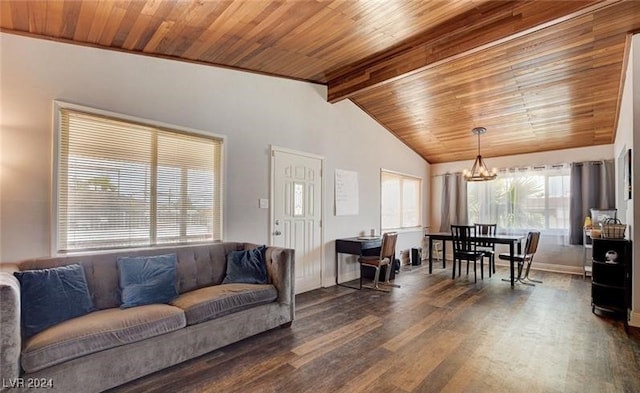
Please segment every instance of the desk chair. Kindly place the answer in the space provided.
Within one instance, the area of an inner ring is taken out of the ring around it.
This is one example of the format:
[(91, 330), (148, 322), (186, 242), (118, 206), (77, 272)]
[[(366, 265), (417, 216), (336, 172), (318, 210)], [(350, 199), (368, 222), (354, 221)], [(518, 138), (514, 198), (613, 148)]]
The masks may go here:
[[(483, 252), (484, 256), (489, 258), (489, 277), (491, 277), (491, 273), (495, 273), (495, 243), (491, 242), (477, 242), (476, 245), (477, 250)], [(497, 224), (482, 224), (474, 223), (475, 229), (477, 235), (482, 235), (495, 236), (497, 228)]]
[(376, 256), (362, 256), (357, 259), (362, 268), (364, 266), (375, 268), (375, 272), (373, 284), (372, 286), (362, 286), (362, 273), (360, 276), (360, 289), (367, 288), (384, 291), (388, 291), (388, 289), (380, 287), (379, 278), (381, 267), (386, 265), (386, 274), (385, 281), (382, 285), (399, 288), (401, 286), (390, 283), (390, 273), (394, 266), (395, 247), (398, 233), (392, 232), (390, 233), (385, 233), (382, 238), (380, 255)]
[[(514, 261), (518, 263), (518, 273), (515, 281), (528, 285), (535, 286), (535, 283), (542, 283), (542, 281), (531, 279), (528, 277), (532, 261), (535, 253), (536, 253), (540, 235), (540, 232), (529, 232), (527, 237), (523, 254), (514, 255)], [(510, 256), (509, 253), (501, 253), (498, 257), (502, 260), (510, 260)], [(526, 267), (524, 277), (522, 275), (523, 268), (526, 263)], [(503, 281), (509, 281), (511, 280), (503, 279)]]
[(458, 262), (458, 276), (460, 276), (461, 266), (461, 260), (467, 260), (467, 275), (469, 272), (469, 265), (472, 260), (474, 264), (474, 282), (477, 282), (477, 274), (476, 265), (477, 261), (480, 261), (481, 269), (481, 277), (483, 280), (483, 266), (484, 252), (476, 250), (476, 243), (470, 239), (475, 235), (475, 226), (459, 225), (451, 225), (451, 229), (453, 246), (453, 262), (452, 279), (455, 279), (456, 261)]

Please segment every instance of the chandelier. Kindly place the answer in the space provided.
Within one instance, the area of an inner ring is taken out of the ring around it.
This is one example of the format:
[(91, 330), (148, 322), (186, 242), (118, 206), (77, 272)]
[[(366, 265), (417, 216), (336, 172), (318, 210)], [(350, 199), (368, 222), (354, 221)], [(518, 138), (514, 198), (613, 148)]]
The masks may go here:
[(486, 165), (481, 156), (480, 151), (480, 136), (488, 131), (483, 127), (477, 127), (472, 130), (473, 134), (478, 136), (478, 154), (472, 167), (470, 171), (464, 169), (463, 176), (466, 181), (486, 181), (495, 179), (497, 176), (497, 170), (493, 169), (490, 173)]

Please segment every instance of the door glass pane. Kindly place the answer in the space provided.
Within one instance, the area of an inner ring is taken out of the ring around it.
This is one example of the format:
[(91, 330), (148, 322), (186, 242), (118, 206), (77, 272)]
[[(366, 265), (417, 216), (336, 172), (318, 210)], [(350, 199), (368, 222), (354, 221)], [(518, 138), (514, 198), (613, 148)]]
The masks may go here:
[(304, 216), (304, 184), (300, 183), (294, 183), (294, 216)]

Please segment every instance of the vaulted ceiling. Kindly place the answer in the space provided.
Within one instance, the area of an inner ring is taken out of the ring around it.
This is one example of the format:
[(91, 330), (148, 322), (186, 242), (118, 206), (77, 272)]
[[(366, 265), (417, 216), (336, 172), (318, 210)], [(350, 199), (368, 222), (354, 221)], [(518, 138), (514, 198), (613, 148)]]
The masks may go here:
[(45, 1), (1, 0), (0, 5), (0, 30), (6, 32), (96, 47), (226, 67), (328, 85), (328, 101), (333, 102), (349, 99), (432, 164), (475, 158), (477, 142), (470, 129), (481, 125), (489, 130), (482, 138), (482, 156), (490, 157), (607, 144), (614, 142), (630, 34), (640, 31), (640, 2), (633, 0), (580, 1), (394, 0), (161, 0)]

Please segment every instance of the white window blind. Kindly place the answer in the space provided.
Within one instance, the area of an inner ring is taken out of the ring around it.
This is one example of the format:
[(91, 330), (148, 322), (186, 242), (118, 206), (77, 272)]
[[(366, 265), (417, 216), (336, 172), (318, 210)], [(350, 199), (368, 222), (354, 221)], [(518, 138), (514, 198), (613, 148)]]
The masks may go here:
[(383, 230), (388, 229), (395, 229), (419, 227), (421, 224), (421, 179), (414, 177), (387, 171), (381, 171), (381, 227)]
[(206, 136), (60, 107), (59, 112), (59, 133), (57, 187), (57, 252), (77, 250), (148, 246), (163, 244), (220, 240), (222, 236), (222, 139)]

